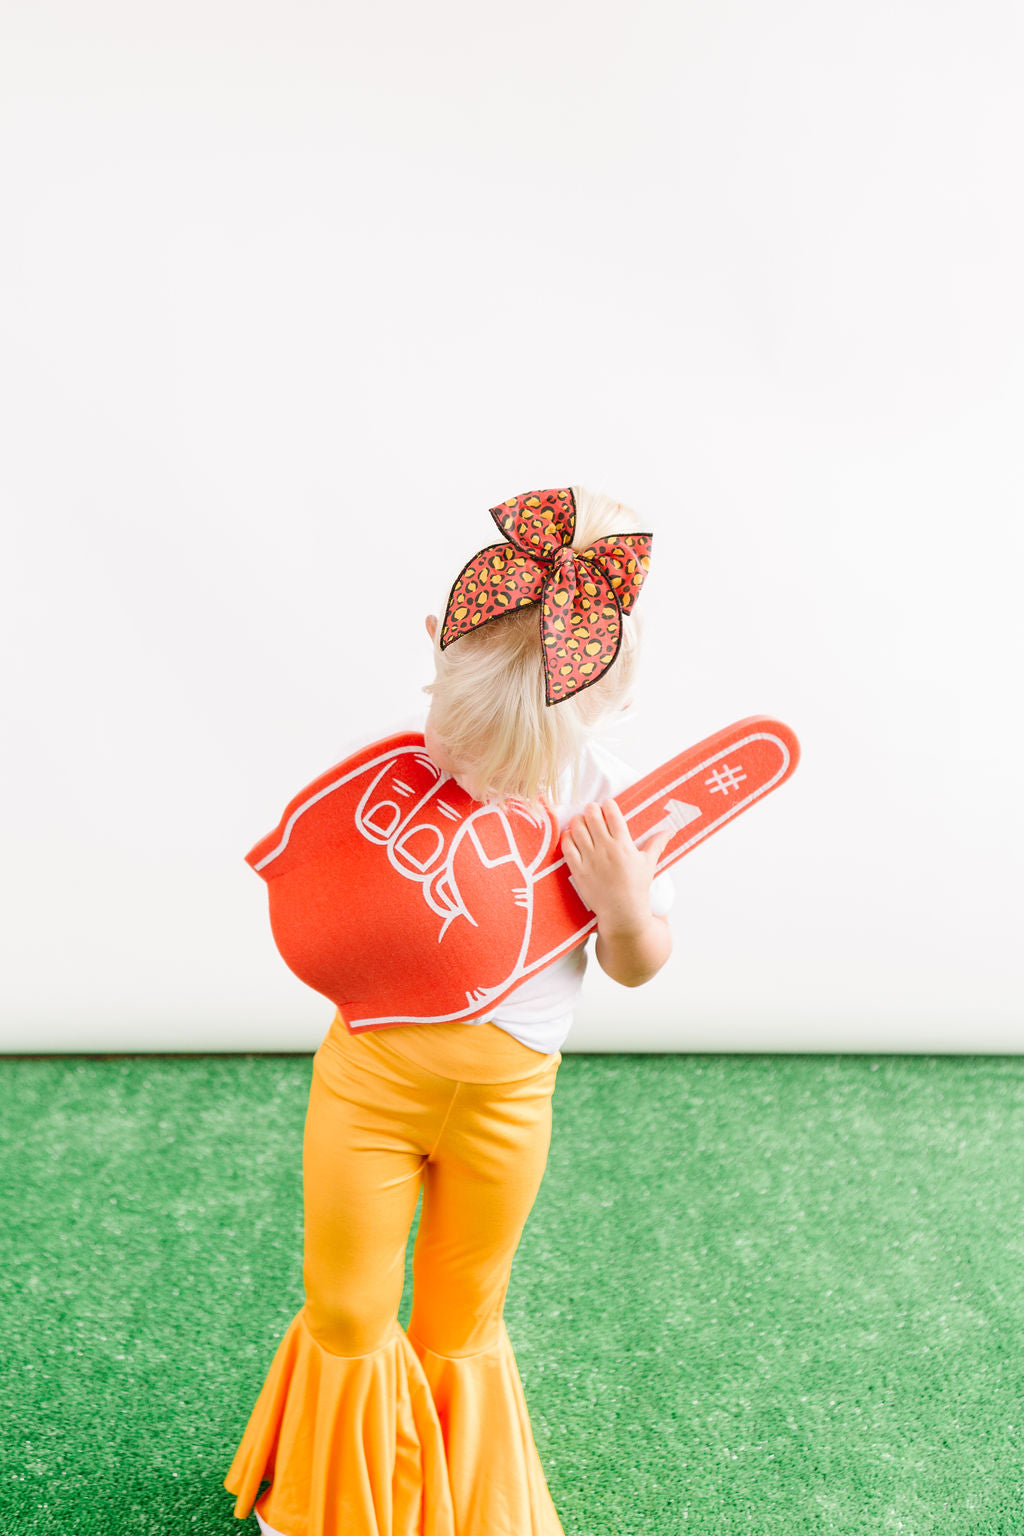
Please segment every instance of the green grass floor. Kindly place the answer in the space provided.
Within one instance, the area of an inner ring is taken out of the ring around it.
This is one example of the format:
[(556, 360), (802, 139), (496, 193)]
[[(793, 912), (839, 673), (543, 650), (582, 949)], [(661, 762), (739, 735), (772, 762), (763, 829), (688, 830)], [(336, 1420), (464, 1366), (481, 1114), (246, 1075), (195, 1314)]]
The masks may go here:
[[(1024, 1057), (797, 1055), (566, 1055), (557, 1080), (549, 1166), (516, 1258), (505, 1312), (548, 1481), (567, 1536), (786, 1536), (807, 1533), (1004, 1536), (1024, 1531)], [(2, 1058), (0, 1062), (0, 1173), (4, 1198), (0, 1404), (0, 1536), (257, 1535), (256, 1520), (236, 1521), (222, 1481), (282, 1333), (301, 1304), (301, 1143), (312, 1056)], [(401, 1322), (411, 1309), (411, 1240)]]

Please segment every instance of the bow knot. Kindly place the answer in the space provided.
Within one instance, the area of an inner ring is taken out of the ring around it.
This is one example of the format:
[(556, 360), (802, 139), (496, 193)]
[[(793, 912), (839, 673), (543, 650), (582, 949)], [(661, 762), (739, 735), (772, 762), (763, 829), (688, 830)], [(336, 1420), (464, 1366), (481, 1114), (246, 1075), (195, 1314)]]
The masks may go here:
[(632, 533), (602, 538), (580, 550), (572, 548), (577, 510), (571, 488), (523, 493), (489, 510), (507, 542), (486, 547), (468, 562), (454, 583), (447, 603), (440, 641), (442, 649), (465, 634), (515, 608), (537, 603), (541, 610), (541, 635), (547, 706), (558, 703), (598, 680), (614, 662), (622, 641), (621, 615), (634, 607), (650, 565), (652, 534)]
[(549, 583), (555, 588), (565, 587), (574, 589), (582, 573), (577, 565), (578, 553), (570, 547), (563, 546), (556, 553), (550, 563)]

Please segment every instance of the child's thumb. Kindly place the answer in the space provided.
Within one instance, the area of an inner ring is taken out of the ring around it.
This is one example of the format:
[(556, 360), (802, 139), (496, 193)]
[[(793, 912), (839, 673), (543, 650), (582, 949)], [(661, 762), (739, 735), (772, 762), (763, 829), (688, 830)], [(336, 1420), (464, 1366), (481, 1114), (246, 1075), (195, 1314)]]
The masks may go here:
[(654, 870), (674, 832), (674, 828), (670, 827), (650, 839), (646, 850), (649, 857), (652, 870)]

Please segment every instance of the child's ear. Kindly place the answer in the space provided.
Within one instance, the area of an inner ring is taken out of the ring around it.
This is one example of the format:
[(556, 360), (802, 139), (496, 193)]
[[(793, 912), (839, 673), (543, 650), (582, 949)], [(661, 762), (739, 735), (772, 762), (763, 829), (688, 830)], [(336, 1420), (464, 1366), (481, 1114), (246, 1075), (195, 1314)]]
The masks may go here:
[(437, 628), (437, 617), (433, 615), (427, 615), (425, 621), (425, 625), (428, 635), (433, 643)]

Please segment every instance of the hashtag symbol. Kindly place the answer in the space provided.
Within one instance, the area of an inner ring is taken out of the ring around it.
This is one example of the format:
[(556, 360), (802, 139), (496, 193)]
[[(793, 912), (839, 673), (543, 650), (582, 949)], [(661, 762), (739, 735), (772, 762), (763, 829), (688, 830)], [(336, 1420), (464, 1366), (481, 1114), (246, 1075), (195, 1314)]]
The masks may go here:
[(726, 795), (730, 789), (735, 789), (741, 781), (746, 779), (746, 775), (740, 768), (723, 765), (722, 769), (714, 769), (711, 777), (704, 781), (706, 785), (711, 787), (711, 792), (721, 792)]

